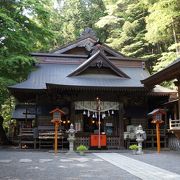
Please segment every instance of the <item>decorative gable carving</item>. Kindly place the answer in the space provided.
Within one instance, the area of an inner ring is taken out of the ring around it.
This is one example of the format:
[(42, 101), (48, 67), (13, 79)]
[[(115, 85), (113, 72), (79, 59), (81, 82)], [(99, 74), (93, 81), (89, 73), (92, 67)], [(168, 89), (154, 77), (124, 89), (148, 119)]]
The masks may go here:
[(118, 76), (122, 77), (123, 78), (130, 78), (130, 77), (119, 69), (112, 63), (111, 62), (99, 49), (98, 51), (83, 63), (76, 69), (70, 74), (69, 73), (68, 77), (73, 76), (77, 76), (83, 73), (86, 69), (91, 68), (97, 68), (99, 69), (103, 68), (107, 68), (109, 69)]

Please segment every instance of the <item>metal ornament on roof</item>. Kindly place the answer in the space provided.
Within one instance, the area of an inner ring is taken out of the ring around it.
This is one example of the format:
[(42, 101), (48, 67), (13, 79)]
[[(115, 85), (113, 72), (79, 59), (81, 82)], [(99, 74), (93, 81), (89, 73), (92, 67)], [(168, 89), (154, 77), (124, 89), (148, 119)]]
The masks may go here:
[(99, 69), (100, 68), (104, 65), (103, 64), (102, 60), (98, 60), (100, 61), (97, 61), (96, 65)]
[(95, 37), (93, 38), (97, 39), (96, 34), (92, 29), (92, 28), (87, 27), (87, 29), (86, 27), (84, 31), (80, 33), (80, 38), (83, 38), (88, 36)]

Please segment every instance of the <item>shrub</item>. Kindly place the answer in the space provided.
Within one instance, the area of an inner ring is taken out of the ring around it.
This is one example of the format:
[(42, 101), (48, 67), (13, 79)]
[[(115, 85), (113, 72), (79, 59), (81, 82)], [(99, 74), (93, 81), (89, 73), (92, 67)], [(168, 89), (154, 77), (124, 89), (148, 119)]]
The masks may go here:
[(129, 146), (129, 149), (132, 150), (138, 150), (138, 146), (135, 144), (133, 144)]
[(80, 151), (78, 152), (83, 151), (87, 151), (88, 150), (86, 146), (82, 145), (81, 145), (77, 147), (77, 151)]

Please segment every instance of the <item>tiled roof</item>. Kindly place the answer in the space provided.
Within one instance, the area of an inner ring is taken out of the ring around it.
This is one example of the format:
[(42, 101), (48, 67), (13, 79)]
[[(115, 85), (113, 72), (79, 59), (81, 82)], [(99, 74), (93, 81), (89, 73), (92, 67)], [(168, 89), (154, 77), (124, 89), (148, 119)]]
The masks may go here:
[(78, 66), (79, 65), (61, 64), (39, 64), (37, 69), (30, 74), (29, 78), (25, 81), (21, 83), (9, 87), (11, 90), (11, 88), (16, 89), (46, 89), (46, 83), (51, 84), (68, 85), (73, 86), (102, 87), (144, 87), (142, 83), (139, 81), (146, 78), (150, 75), (147, 71), (142, 68), (136, 67), (138, 68), (124, 68), (126, 67), (121, 68), (122, 71), (130, 77), (130, 79), (128, 79), (122, 78), (116, 75), (110, 74), (101, 74), (103, 73), (97, 74), (91, 74), (93, 73), (87, 74), (87, 73), (76, 76), (68, 77), (68, 75), (74, 71)]

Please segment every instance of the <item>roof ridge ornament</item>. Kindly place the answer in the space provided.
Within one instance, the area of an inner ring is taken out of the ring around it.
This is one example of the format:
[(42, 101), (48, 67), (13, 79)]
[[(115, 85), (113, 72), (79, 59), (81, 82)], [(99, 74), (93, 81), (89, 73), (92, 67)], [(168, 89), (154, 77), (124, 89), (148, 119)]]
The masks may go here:
[(97, 39), (96, 34), (93, 30), (92, 28), (88, 27), (86, 27), (83, 32), (80, 33), (80, 39), (87, 37), (92, 37), (96, 39)]
[(99, 38), (94, 44), (91, 49), (90, 54), (90, 56), (94, 55), (97, 51), (99, 51), (104, 54), (105, 54), (104, 51), (104, 50), (99, 40)]

